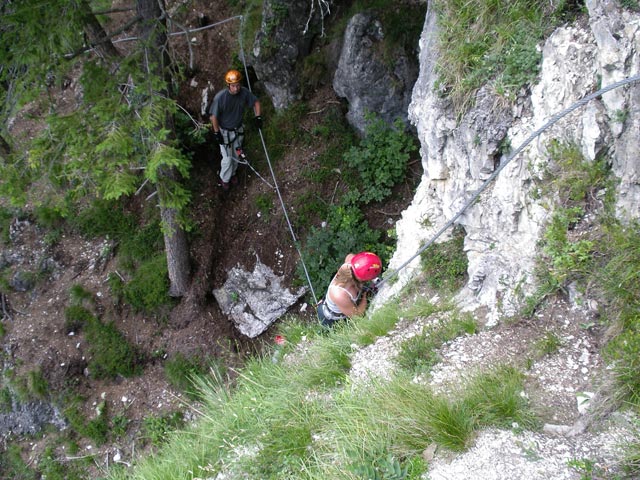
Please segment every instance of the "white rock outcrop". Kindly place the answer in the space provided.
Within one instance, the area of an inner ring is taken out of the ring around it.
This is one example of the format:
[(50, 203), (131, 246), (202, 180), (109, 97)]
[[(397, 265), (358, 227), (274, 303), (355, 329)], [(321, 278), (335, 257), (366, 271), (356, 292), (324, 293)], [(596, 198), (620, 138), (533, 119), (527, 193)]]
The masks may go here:
[[(541, 73), (529, 96), (522, 94), (510, 104), (486, 87), (477, 93), (475, 106), (457, 122), (452, 106), (435, 91), (437, 49), (435, 11), (429, 9), (420, 43), (420, 74), (413, 91), (408, 115), (419, 135), (424, 173), (414, 199), (397, 224), (398, 247), (388, 267), (391, 271), (402, 265), (455, 216), (495, 169), (509, 158), (501, 153), (500, 144), (507, 140), (514, 150), (557, 114), (598, 89), (618, 81), (636, 76), (640, 71), (640, 15), (620, 7), (618, 3), (608, 0), (587, 0), (589, 23), (565, 26), (556, 30), (541, 46), (543, 57)], [(617, 189), (617, 210), (620, 218), (638, 218), (640, 214), (640, 108), (640, 81), (609, 92), (568, 114), (536, 138), (504, 168), (493, 182), (456, 222), (466, 230), (465, 249), (469, 261), (467, 286), (458, 296), (459, 303), (468, 310), (486, 307), (488, 324), (515, 312), (526, 294), (532, 293), (535, 287), (532, 271), (537, 253), (537, 244), (552, 213), (548, 206), (554, 203), (537, 195), (542, 172), (551, 162), (546, 147), (553, 138), (578, 145), (586, 160), (592, 160), (606, 151), (619, 182)], [(398, 272), (398, 281), (388, 283), (378, 296), (378, 305), (397, 293), (415, 274), (420, 267), (418, 257)]]

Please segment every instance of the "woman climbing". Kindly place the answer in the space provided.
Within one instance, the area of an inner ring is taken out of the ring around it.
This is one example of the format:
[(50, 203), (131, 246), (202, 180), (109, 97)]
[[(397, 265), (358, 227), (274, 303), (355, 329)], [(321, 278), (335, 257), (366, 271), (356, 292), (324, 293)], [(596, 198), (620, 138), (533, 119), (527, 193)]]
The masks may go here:
[(366, 293), (365, 283), (374, 279), (379, 276), (382, 270), (382, 262), (376, 254), (369, 252), (361, 252), (357, 254), (348, 254), (329, 285), (326, 296), (318, 305), (318, 316), (323, 326), (330, 327), (337, 321), (345, 318), (363, 315), (367, 307), (368, 301)]

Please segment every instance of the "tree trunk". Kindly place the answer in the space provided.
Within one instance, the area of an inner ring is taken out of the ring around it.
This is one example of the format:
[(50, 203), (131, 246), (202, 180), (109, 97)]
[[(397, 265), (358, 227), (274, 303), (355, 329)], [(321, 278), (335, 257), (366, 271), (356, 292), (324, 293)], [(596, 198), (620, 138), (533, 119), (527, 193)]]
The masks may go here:
[[(163, 207), (161, 204), (160, 209), (161, 218), (164, 226), (164, 241), (167, 260), (168, 273), (170, 281), (169, 295), (175, 297), (182, 297), (187, 291), (189, 284), (190, 262), (189, 263), (188, 244), (186, 235), (179, 222), (177, 213), (175, 209)], [(161, 174), (163, 178), (168, 179), (171, 177), (176, 176), (177, 172), (173, 168)]]
[(91, 8), (87, 0), (82, 0), (81, 3), (83, 10), (87, 12), (84, 16), (84, 31), (90, 44), (103, 59), (113, 59), (121, 56), (104, 29), (94, 14), (92, 13)]
[[(176, 297), (180, 297), (186, 294), (189, 285), (190, 267), (188, 244), (185, 232), (179, 223), (176, 209), (168, 207), (164, 197), (165, 190), (159, 186), (158, 191), (159, 203), (164, 230), (164, 239), (170, 285), (169, 295)], [(165, 68), (168, 64), (165, 45), (167, 41), (166, 29), (163, 14), (164, 0), (137, 0), (136, 4), (137, 12), (142, 19), (141, 34), (146, 55), (143, 68), (151, 74), (163, 78), (165, 74)], [(172, 183), (179, 180), (179, 175), (175, 168), (166, 167), (160, 171), (158, 182)], [(164, 127), (173, 132), (173, 123), (171, 117), (166, 117)], [(168, 96), (167, 91), (162, 91), (161, 95)]]

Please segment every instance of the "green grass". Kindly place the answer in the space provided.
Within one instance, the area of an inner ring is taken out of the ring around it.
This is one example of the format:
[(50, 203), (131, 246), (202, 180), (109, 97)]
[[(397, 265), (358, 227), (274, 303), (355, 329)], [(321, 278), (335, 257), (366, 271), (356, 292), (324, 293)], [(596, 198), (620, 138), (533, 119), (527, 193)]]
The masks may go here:
[(142, 262), (135, 271), (130, 281), (123, 286), (123, 292), (124, 298), (128, 304), (132, 306), (135, 311), (151, 313), (159, 312), (164, 307), (175, 304), (175, 300), (170, 297), (168, 293), (169, 287), (169, 281), (167, 269), (166, 257), (164, 253), (160, 253), (155, 256)]
[(208, 374), (212, 371), (221, 377), (223, 374), (223, 367), (214, 359), (208, 360), (199, 356), (187, 357), (179, 352), (166, 361), (164, 365), (164, 371), (165, 377), (171, 386), (180, 392), (185, 393), (190, 399), (200, 399), (200, 391), (196, 388), (197, 378)]
[(480, 86), (490, 84), (495, 92), (513, 100), (517, 91), (524, 85), (534, 82), (538, 73), (541, 55), (536, 45), (559, 23), (565, 21), (572, 12), (566, 1), (556, 5), (553, 11), (542, 3), (525, 0), (437, 0), (433, 5), (437, 13), (439, 54), (437, 70), (439, 76), (438, 89), (451, 99), (458, 112), (462, 113), (473, 104), (473, 97)]
[(90, 357), (87, 365), (91, 376), (96, 379), (113, 378), (119, 376), (130, 377), (141, 372), (141, 361), (140, 354), (134, 346), (128, 342), (124, 336), (117, 328), (113, 321), (105, 323), (98, 318), (92, 317), (84, 327)]
[[(476, 430), (488, 426), (510, 427), (515, 421), (525, 428), (536, 424), (526, 400), (521, 394), (523, 377), (517, 370), (501, 367), (472, 376), (451, 395), (443, 396), (401, 374), (387, 382), (377, 381), (356, 387), (348, 384), (347, 372), (354, 343), (370, 344), (375, 331), (382, 335), (388, 332), (400, 318), (432, 314), (437, 308), (424, 303), (405, 309), (389, 309), (361, 322), (344, 322), (329, 332), (303, 326), (291, 317), (279, 332), (287, 341), (279, 347), (297, 359), (291, 364), (275, 361), (271, 351), (249, 360), (232, 385), (220, 381), (219, 377), (199, 377), (197, 381), (201, 390), (200, 421), (177, 430), (154, 435), (158, 449), (153, 458), (142, 459), (131, 472), (113, 471), (110, 478), (145, 478), (168, 479), (212, 477), (223, 470), (232, 477), (267, 480), (285, 478), (289, 479), (360, 478), (367, 474), (383, 478), (419, 478), (428, 470), (421, 453), (434, 442), (443, 448), (459, 451), (468, 446)], [(306, 339), (304, 354), (295, 353), (295, 343)]]
[(538, 355), (543, 356), (550, 355), (557, 352), (562, 345), (562, 341), (553, 331), (548, 331), (534, 343), (534, 349)]
[(464, 251), (464, 240), (465, 234), (462, 229), (455, 229), (451, 239), (444, 242), (433, 244), (420, 254), (420, 258), (422, 269), (429, 285), (434, 289), (452, 292), (462, 287), (466, 278), (468, 262), (466, 254)]
[(421, 374), (426, 373), (440, 360), (437, 351), (443, 344), (465, 334), (474, 334), (477, 329), (476, 322), (469, 316), (460, 316), (454, 315), (451, 319), (443, 321), (431, 326), (425, 327), (421, 333), (406, 340), (400, 346), (400, 350), (396, 358), (396, 361), (399, 367), (412, 374)]

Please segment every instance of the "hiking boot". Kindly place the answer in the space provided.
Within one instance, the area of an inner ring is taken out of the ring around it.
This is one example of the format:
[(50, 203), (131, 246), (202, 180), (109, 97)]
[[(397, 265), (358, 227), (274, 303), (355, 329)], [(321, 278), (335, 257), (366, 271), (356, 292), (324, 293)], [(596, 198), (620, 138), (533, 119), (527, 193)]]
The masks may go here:
[(220, 179), (218, 179), (218, 186), (222, 188), (223, 191), (228, 191), (230, 187), (229, 188), (229, 183), (225, 182)]

